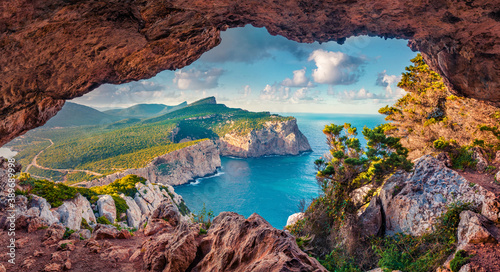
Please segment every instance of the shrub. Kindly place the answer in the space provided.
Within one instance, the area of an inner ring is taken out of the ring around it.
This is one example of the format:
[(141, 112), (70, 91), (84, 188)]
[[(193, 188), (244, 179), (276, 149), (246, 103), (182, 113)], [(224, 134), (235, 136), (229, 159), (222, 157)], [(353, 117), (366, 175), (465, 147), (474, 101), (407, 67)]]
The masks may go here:
[(207, 211), (205, 205), (206, 204), (203, 204), (203, 208), (196, 214), (193, 215), (192, 221), (195, 223), (200, 223), (202, 229), (209, 229), (211, 225), (211, 219), (213, 216), (214, 215), (212, 211), (211, 210)]
[(58, 207), (62, 204), (64, 200), (72, 199), (75, 198), (78, 192), (76, 188), (70, 187), (65, 185), (61, 183), (55, 183), (50, 181), (44, 180), (37, 180), (34, 182), (34, 186), (31, 193), (42, 197), (46, 199), (50, 203), (52, 207)]
[(88, 223), (85, 218), (82, 218), (81, 224), (80, 228), (83, 229), (88, 229), (91, 233), (93, 230)]
[(71, 235), (71, 234), (75, 233), (75, 230), (70, 229), (66, 227), (66, 229), (63, 236), (63, 240), (64, 240), (68, 239)]
[(450, 263), (450, 267), (452, 271), (453, 272), (458, 272), (462, 266), (466, 264), (470, 261), (471, 258), (472, 257), (467, 255), (466, 251), (462, 250), (459, 250), (455, 255), (453, 260)]
[(126, 212), (129, 207), (124, 199), (117, 195), (111, 195), (111, 196), (113, 199), (115, 204), (116, 210), (118, 216), (121, 214)]
[(133, 197), (137, 191), (135, 185), (139, 182), (145, 184), (146, 179), (142, 177), (135, 175), (128, 175), (120, 179), (118, 179), (107, 185), (100, 186), (91, 188), (94, 192), (101, 195), (103, 194), (114, 195), (112, 194), (118, 195), (122, 193), (127, 196)]
[(455, 144), (456, 144), (456, 141), (452, 139), (451, 140), (447, 140), (443, 137), (440, 137), (440, 138), (434, 141), (433, 143), (433, 147), (436, 149), (440, 150), (444, 150), (448, 149)]
[(453, 168), (462, 170), (467, 169), (474, 169), (477, 163), (477, 162), (473, 157), (473, 152), (471, 151), (469, 146), (464, 146), (457, 149), (453, 150), (450, 154), (452, 165)]
[(97, 223), (102, 224), (108, 225), (112, 225), (112, 224), (105, 216), (101, 216), (96, 219)]

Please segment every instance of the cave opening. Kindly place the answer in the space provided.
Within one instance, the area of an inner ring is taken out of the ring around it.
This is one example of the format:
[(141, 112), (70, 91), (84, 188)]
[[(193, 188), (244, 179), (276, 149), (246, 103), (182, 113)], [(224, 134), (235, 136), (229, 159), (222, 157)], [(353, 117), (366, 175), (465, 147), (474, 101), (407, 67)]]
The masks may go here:
[[(296, 118), (299, 128), (309, 141), (312, 152), (297, 156), (249, 158), (241, 160), (230, 156), (223, 156), (221, 166), (214, 175), (203, 177), (198, 175), (188, 184), (176, 186), (175, 190), (186, 199), (187, 204), (195, 211), (200, 211), (205, 205), (216, 213), (229, 210), (248, 216), (256, 211), (278, 228), (284, 227), (287, 216), (297, 211), (297, 206), (303, 198), (309, 201), (319, 193), (314, 173), (314, 161), (329, 151), (322, 130), (325, 125), (351, 123), (360, 129), (384, 123), (384, 116), (378, 114), (378, 108), (391, 104), (404, 95), (404, 91), (396, 86), (404, 69), (417, 54), (409, 49), (406, 40), (384, 39), (376, 37), (361, 36), (349, 38), (341, 45), (335, 42), (306, 44), (294, 42), (280, 36), (272, 36), (265, 29), (248, 26), (224, 31), (220, 45), (202, 55), (200, 59), (180, 70), (161, 72), (152, 78), (119, 85), (105, 84), (85, 95), (68, 101), (61, 111), (45, 125), (11, 141), (7, 146), (19, 151), (17, 157), (24, 166), (23, 170), (34, 176), (73, 185), (82, 185), (103, 175), (114, 178), (117, 172), (142, 165), (127, 162), (134, 156), (143, 156), (144, 152), (160, 155), (154, 148), (162, 145), (162, 141), (172, 141), (177, 144), (203, 138), (217, 138), (212, 127), (196, 128), (186, 120), (176, 126), (174, 135), (169, 128), (161, 127), (167, 137), (149, 137), (158, 131), (139, 128), (144, 122), (151, 123), (177, 108), (181, 109), (192, 102), (214, 96), (217, 103), (254, 112), (267, 112)], [(170, 161), (156, 165), (157, 174), (168, 176), (176, 169)], [(75, 170), (62, 172), (56, 169)]]

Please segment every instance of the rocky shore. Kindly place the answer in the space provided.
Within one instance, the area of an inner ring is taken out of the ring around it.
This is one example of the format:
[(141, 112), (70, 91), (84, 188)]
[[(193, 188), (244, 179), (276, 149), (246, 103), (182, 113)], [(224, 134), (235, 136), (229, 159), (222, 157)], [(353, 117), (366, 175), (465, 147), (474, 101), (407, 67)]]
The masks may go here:
[(285, 121), (269, 121), (264, 124), (264, 128), (259, 130), (253, 130), (246, 134), (242, 135), (235, 133), (228, 133), (218, 140), (221, 156), (230, 156), (246, 158), (249, 157), (258, 157), (270, 155), (297, 155), (302, 152), (312, 151), (307, 139), (302, 133), (297, 126), (296, 119), (292, 119)]
[(134, 174), (145, 178), (151, 182), (156, 183), (172, 185), (179, 185), (184, 184), (199, 177), (203, 177), (215, 173), (217, 169), (221, 166), (220, 153), (216, 144), (213, 141), (207, 140), (194, 145), (162, 155), (157, 157), (144, 168), (132, 169), (128, 169), (124, 171), (112, 174), (107, 176), (90, 182), (85, 185), (89, 187), (109, 184), (115, 180), (131, 174)]

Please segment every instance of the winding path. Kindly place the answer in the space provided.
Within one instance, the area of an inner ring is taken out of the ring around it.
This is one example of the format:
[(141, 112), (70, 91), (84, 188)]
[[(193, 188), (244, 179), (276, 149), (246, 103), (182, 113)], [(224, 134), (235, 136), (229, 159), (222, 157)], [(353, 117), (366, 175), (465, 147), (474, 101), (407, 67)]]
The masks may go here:
[(33, 159), (30, 164), (26, 167), (26, 171), (27, 173), (31, 166), (34, 166), (41, 169), (55, 171), (60, 172), (66, 174), (70, 172), (84, 172), (84, 173), (98, 176), (102, 176), (103, 174), (95, 172), (89, 170), (69, 169), (53, 169), (42, 166), (37, 163), (37, 159), (40, 154), (48, 148), (54, 145), (53, 141), (50, 139), (46, 138), (42, 138), (42, 139), (50, 141), (51, 144), (45, 148), (40, 151)]

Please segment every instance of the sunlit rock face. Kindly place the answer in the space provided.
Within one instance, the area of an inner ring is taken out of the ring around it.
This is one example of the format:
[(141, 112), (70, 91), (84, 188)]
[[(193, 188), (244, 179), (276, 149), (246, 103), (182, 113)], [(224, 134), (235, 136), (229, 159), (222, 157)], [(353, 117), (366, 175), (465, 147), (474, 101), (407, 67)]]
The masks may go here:
[(452, 1), (392, 1), (388, 0), (332, 1), (285, 1), (179, 0), (169, 1), (135, 0), (128, 1), (21, 0), (17, 1), (1, 1), (0, 8), (0, 145), (28, 130), (42, 125), (60, 110), (65, 100), (83, 95), (104, 83), (118, 84), (151, 77), (162, 70), (182, 68), (200, 57), (205, 52), (220, 43), (220, 30), (251, 24), (258, 27), (266, 27), (272, 35), (282, 35), (289, 39), (301, 42), (344, 41), (347, 37), (359, 35), (377, 35), (382, 37), (409, 39), (410, 48), (421, 51), (430, 67), (441, 74), (450, 88), (457, 94), (499, 103), (500, 59), (500, 11), (497, 1), (480, 0)]

